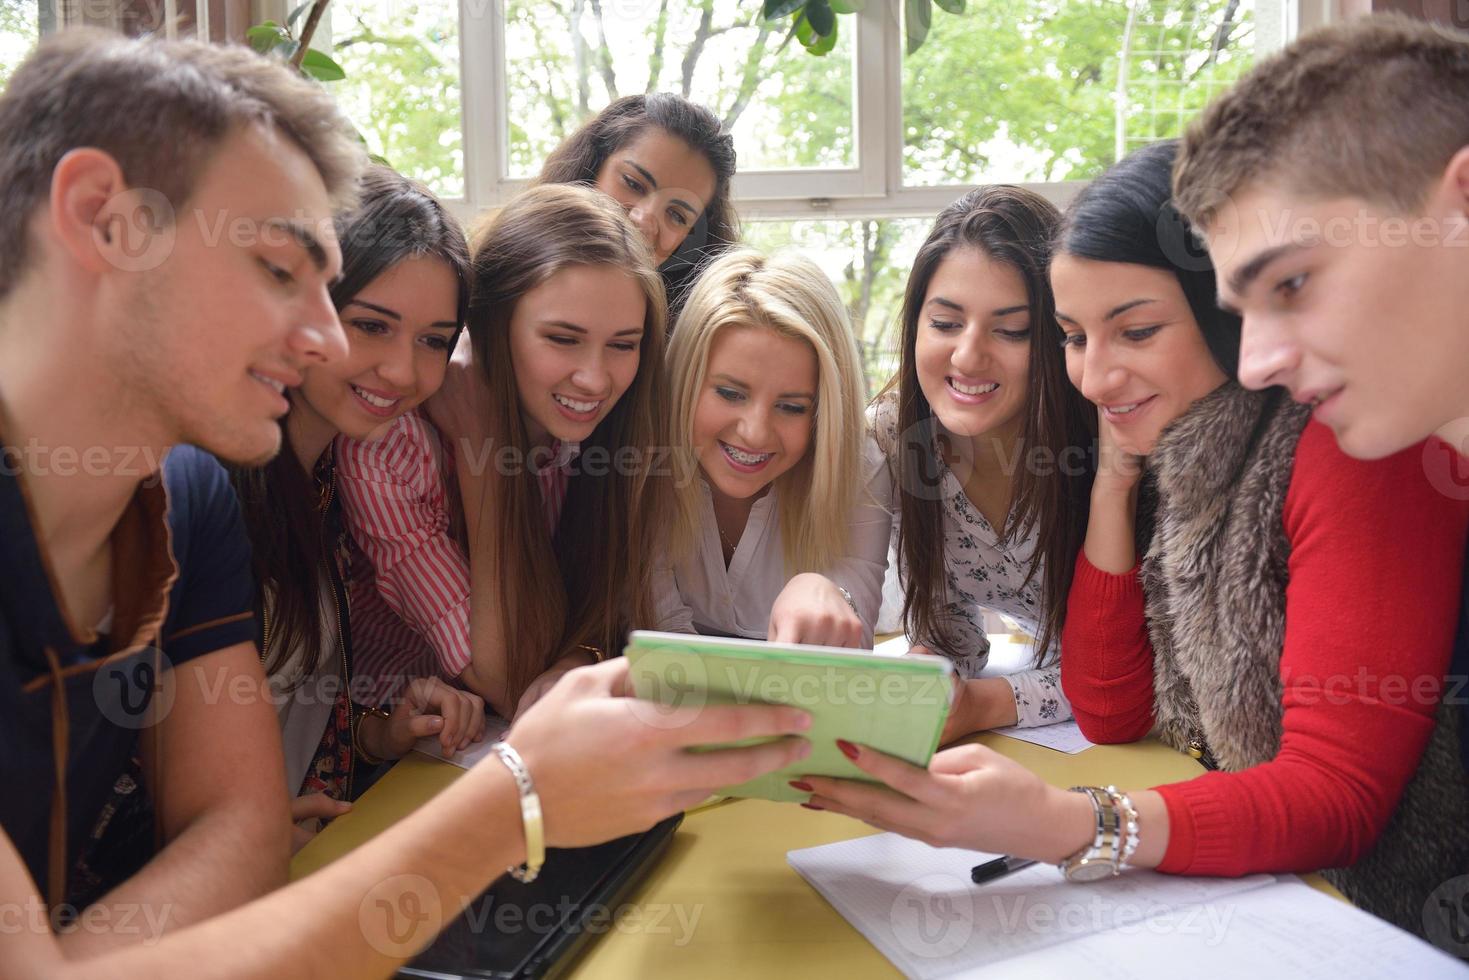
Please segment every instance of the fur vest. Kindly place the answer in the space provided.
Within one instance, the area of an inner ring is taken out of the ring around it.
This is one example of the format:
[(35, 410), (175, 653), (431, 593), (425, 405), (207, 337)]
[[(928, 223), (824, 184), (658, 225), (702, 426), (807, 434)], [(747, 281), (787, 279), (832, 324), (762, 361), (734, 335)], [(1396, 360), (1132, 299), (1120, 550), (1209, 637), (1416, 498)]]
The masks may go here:
[[(1288, 401), (1279, 390), (1251, 393), (1230, 382), (1204, 398), (1164, 431), (1146, 465), (1155, 496), (1150, 542), (1140, 572), (1154, 657), (1156, 735), (1177, 749), (1206, 744), (1206, 759), (1226, 771), (1240, 771), (1272, 760), (1280, 748), (1283, 715), (1281, 671), (1290, 544), (1283, 527), (1283, 512), (1298, 441), (1310, 415), (1306, 407)], [(1441, 912), (1428, 898), (1437, 886), (1469, 869), (1469, 783), (1456, 759), (1458, 713), (1441, 706), (1431, 741), (1393, 816), (1375, 845), (1352, 867), (1326, 871), (1325, 876), (1359, 906), (1421, 936), (1428, 925), (1424, 917)]]

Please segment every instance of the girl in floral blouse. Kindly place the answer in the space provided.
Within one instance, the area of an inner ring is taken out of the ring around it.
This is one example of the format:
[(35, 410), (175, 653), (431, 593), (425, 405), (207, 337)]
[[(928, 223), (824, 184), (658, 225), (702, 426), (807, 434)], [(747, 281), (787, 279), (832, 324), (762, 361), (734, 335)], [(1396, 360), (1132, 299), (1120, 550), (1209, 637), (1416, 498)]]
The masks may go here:
[[(900, 370), (871, 410), (875, 431), (892, 470), (894, 493), (894, 543), (903, 598), (902, 622), (917, 648), (950, 657), (963, 677), (943, 740), (978, 730), (1007, 725), (1040, 726), (1071, 718), (1070, 707), (1060, 690), (1058, 659), (1051, 651), (1057, 637), (1075, 554), (1084, 535), (1092, 437), (1084, 402), (1067, 382), (1061, 350), (1053, 343), (1032, 341), (1054, 330), (1054, 306), (1046, 275), (1047, 249), (1060, 215), (1044, 198), (1003, 184), (972, 191), (942, 211), (916, 259), (904, 295)], [(1037, 638), (1034, 669), (1004, 677), (980, 678), (990, 650), (982, 620), (985, 610), (1009, 615)]]

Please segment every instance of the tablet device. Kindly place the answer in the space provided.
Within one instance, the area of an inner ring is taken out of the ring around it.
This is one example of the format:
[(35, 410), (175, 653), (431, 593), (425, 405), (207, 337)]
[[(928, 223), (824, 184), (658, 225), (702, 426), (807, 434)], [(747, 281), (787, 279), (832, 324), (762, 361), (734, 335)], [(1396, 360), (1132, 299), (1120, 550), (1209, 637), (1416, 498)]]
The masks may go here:
[(801, 802), (809, 796), (788, 784), (806, 774), (872, 780), (836, 747), (836, 739), (869, 746), (921, 766), (927, 764), (938, 744), (953, 695), (953, 667), (948, 659), (930, 655), (882, 656), (870, 651), (636, 630), (625, 649), (634, 693), (645, 702), (650, 724), (671, 724), (671, 708), (698, 708), (705, 705), (765, 703), (797, 706), (812, 713), (811, 754), (789, 767), (719, 791), (725, 795)]
[(536, 980), (558, 976), (571, 966), (591, 941), (617, 927), (631, 914), (645, 915), (646, 910), (624, 906), (623, 899), (665, 851), (683, 817), (680, 813), (664, 821), (648, 831), (590, 847), (563, 849), (550, 847), (537, 880), (525, 885), (505, 874), (466, 908), (464, 912), (441, 932), (435, 942), (398, 973), (399, 977), (451, 980)]

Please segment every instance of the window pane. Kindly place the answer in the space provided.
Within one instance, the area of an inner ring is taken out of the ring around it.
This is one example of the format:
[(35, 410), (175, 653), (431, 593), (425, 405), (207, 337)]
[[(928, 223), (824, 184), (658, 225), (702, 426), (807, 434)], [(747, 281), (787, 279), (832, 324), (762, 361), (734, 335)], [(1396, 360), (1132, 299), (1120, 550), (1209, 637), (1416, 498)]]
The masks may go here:
[(762, 4), (749, 0), (505, 0), (510, 177), (534, 177), (548, 153), (577, 126), (617, 97), (648, 91), (678, 92), (711, 108), (733, 132), (741, 171), (857, 166), (853, 135), (853, 23), (850, 17), (839, 18), (837, 47), (824, 57), (809, 56), (797, 42), (784, 43), (789, 21), (766, 25), (760, 19)]
[(333, 56), (346, 72), (346, 79), (326, 84), (366, 140), (369, 150), (401, 172), (422, 181), (442, 197), (456, 198), (464, 195), (462, 123), (460, 106), (459, 5), (453, 0), (336, 0), (330, 7)]
[(766, 252), (788, 247), (805, 254), (824, 269), (848, 307), (859, 342), (871, 397), (897, 372), (900, 334), (899, 317), (908, 271), (932, 223), (930, 219), (871, 219), (855, 220), (749, 221), (742, 226), (747, 244)]
[(1178, 134), (1186, 120), (1251, 66), (1254, 48), (1254, 0), (989, 0), (969, 4), (960, 16), (935, 9), (927, 42), (904, 62), (904, 180), (909, 186), (992, 181), (1040, 181), (1091, 178), (1136, 145)]
[(10, 76), (34, 46), (39, 35), (38, 6), (37, 0), (0, 0), (0, 88), (7, 84)]

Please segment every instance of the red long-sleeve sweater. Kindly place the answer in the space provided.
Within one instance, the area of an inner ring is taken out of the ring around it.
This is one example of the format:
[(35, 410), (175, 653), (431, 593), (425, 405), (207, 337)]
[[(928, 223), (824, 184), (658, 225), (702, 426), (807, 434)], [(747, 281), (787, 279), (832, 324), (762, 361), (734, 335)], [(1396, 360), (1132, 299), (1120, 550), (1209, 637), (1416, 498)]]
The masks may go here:
[[(1161, 871), (1230, 876), (1263, 871), (1306, 871), (1353, 864), (1383, 831), (1430, 737), (1456, 627), (1469, 505), (1437, 492), (1426, 479), (1422, 445), (1379, 461), (1355, 461), (1340, 452), (1329, 429), (1312, 421), (1302, 433), (1283, 510), (1283, 527), (1291, 544), (1283, 655), (1283, 739), (1275, 759), (1242, 772), (1209, 772), (1185, 782), (1156, 787), (1166, 803), (1171, 827)], [(1153, 660), (1137, 567), (1122, 576), (1101, 572), (1081, 554), (1077, 564), (1063, 636), (1062, 683), (1083, 734), (1096, 743), (1140, 740), (1153, 726)]]

